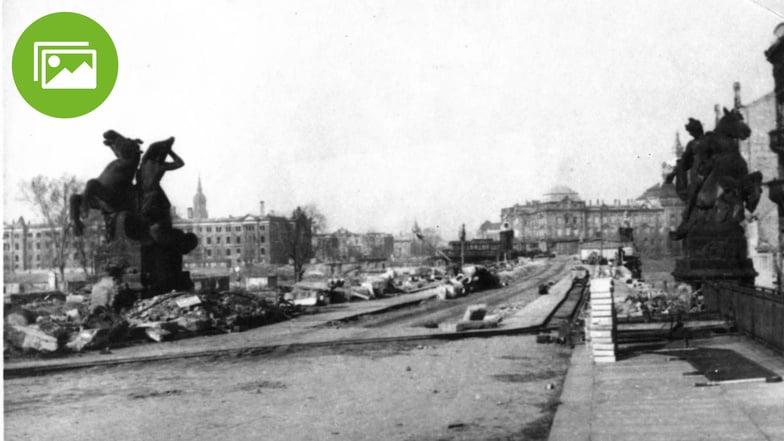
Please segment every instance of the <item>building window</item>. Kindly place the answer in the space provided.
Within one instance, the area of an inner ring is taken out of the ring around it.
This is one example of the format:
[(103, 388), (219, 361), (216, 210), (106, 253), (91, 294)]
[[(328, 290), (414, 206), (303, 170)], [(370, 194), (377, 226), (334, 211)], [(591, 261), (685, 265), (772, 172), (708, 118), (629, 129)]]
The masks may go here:
[(260, 253), (261, 255), (265, 255), (265, 248), (263, 247), (261, 248), (260, 249)]
[(241, 249), (239, 248), (236, 249), (236, 254), (239, 255), (241, 254)]
[(265, 243), (265, 236), (261, 236), (260, 239), (260, 241), (261, 243)]
[(15, 254), (14, 259), (17, 263), (19, 261), (19, 257), (20, 256), (16, 255)]
[(265, 231), (265, 226), (263, 225), (261, 225), (260, 228), (261, 231)]
[(240, 232), (242, 231), (242, 227), (240, 226), (235, 226), (235, 230), (236, 232)]
[(229, 244), (231, 243), (231, 238), (232, 237), (228, 236), (226, 238), (226, 243)]
[(222, 231), (222, 227), (218, 226), (216, 226), (216, 232), (218, 232), (218, 233)]
[(221, 242), (221, 237), (216, 237), (216, 244), (220, 244)]
[(202, 230), (202, 227), (198, 226), (197, 228), (196, 226), (196, 231), (199, 232), (203, 231)]
[(241, 243), (240, 237), (236, 237), (235, 239), (235, 243), (239, 244), (240, 243)]
[(225, 252), (226, 256), (230, 256), (231, 252), (231, 250), (230, 249), (226, 249)]
[(211, 238), (209, 237), (206, 238), (206, 243), (209, 244), (211, 244)]

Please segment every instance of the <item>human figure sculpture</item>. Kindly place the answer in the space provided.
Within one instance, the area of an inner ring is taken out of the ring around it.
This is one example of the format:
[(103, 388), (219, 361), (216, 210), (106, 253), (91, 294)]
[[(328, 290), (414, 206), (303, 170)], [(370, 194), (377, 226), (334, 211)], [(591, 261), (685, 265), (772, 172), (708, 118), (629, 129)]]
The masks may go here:
[[(171, 204), (160, 184), (165, 172), (178, 169), (184, 166), (184, 162), (172, 149), (174, 137), (151, 144), (143, 156), (136, 177), (140, 200), (139, 212), (149, 239), (156, 244), (169, 248), (177, 248), (183, 255), (197, 246), (195, 234), (186, 235), (180, 230), (172, 228), (171, 209)], [(170, 156), (173, 162), (166, 161)]]
[(696, 196), (710, 168), (710, 150), (708, 144), (701, 142), (704, 135), (703, 126), (699, 120), (689, 118), (688, 123), (684, 126), (693, 139), (688, 142), (681, 157), (677, 161), (675, 168), (665, 181), (669, 184), (674, 178), (676, 191), (680, 199), (685, 202), (685, 208), (682, 214), (682, 221), (677, 230), (670, 235), (675, 239), (682, 239), (686, 233), (691, 215), (696, 203)]
[(736, 109), (730, 111), (724, 108), (724, 115), (718, 122), (714, 130), (703, 135), (701, 122), (690, 118), (686, 128), (693, 137), (687, 146), (675, 169), (676, 190), (680, 198), (686, 203), (681, 224), (671, 235), (675, 240), (683, 239), (697, 223), (738, 223), (744, 219), (744, 208), (752, 213), (760, 200), (762, 176), (760, 172), (749, 173), (747, 164), (740, 153), (739, 140), (747, 139), (752, 132), (743, 120), (742, 114)]
[[(76, 235), (83, 234), (84, 226), (81, 219), (86, 216), (91, 208), (101, 210), (107, 223), (107, 245), (125, 243), (127, 238), (132, 240), (140, 257), (131, 266), (139, 266), (147, 293), (151, 295), (172, 290), (188, 289), (192, 285), (188, 273), (182, 271), (182, 256), (198, 246), (198, 239), (196, 235), (172, 227), (171, 204), (160, 184), (165, 172), (181, 168), (185, 163), (172, 149), (174, 137), (151, 144), (142, 157), (139, 146), (142, 142), (137, 139), (129, 139), (110, 129), (104, 135), (104, 144), (111, 147), (117, 159), (108, 164), (99, 178), (89, 180), (83, 194), (71, 196), (70, 213)], [(115, 259), (125, 263), (129, 259)]]
[(141, 155), (141, 140), (126, 138), (114, 130), (109, 130), (103, 134), (104, 139), (103, 144), (110, 147), (116, 158), (106, 166), (98, 178), (87, 180), (84, 193), (72, 195), (70, 199), (70, 217), (74, 227), (74, 231), (77, 236), (81, 236), (85, 229), (81, 218), (87, 216), (90, 209), (98, 209), (103, 213), (106, 224), (107, 241), (114, 237), (114, 220), (117, 213), (124, 211), (135, 211), (136, 200), (133, 181)]

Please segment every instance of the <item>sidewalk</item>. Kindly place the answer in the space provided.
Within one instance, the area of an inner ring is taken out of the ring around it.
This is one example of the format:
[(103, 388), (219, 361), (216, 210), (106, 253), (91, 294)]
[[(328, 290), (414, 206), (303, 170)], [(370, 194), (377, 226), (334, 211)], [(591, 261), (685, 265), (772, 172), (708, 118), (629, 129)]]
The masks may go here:
[[(573, 353), (561, 396), (561, 400), (549, 436), (550, 441), (653, 440), (733, 440), (784, 440), (784, 383), (750, 383), (726, 384), (710, 387), (695, 387), (696, 382), (705, 380), (703, 376), (683, 376), (694, 369), (690, 364), (667, 355), (650, 352), (639, 352), (622, 355), (616, 363), (594, 364), (587, 347), (581, 344)], [(780, 375), (784, 375), (784, 358), (743, 336), (722, 336), (693, 342), (691, 346), (730, 349)]]

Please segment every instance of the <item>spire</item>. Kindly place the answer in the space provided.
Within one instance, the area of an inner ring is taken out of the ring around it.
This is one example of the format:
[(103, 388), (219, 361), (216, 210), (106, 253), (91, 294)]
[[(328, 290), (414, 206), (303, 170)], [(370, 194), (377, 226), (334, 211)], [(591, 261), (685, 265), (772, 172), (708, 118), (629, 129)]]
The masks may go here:
[(206, 201), (206, 197), (203, 193), (201, 179), (199, 174), (197, 185), (197, 190), (196, 194), (193, 199), (193, 219), (206, 219), (209, 217), (207, 211)]
[(739, 110), (742, 106), (741, 97), (741, 87), (740, 83), (736, 81), (736, 82), (733, 83), (734, 99), (734, 108)]
[(674, 148), (674, 153), (676, 157), (676, 158), (680, 158), (684, 152), (684, 148), (681, 142), (678, 131), (676, 131), (676, 134)]

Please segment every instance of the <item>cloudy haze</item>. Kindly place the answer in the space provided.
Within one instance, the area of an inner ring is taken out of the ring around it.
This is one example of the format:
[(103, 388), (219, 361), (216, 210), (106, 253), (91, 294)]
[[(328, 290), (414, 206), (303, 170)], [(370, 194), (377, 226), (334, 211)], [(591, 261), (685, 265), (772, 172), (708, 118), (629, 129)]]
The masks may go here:
[[(414, 1), (272, 2), (240, 1), (33, 2), (20, 0), (3, 2), (4, 176), (4, 220), (29, 214), (29, 209), (15, 198), (18, 182), (39, 173), (54, 176), (69, 172), (85, 180), (98, 175), (113, 156), (101, 143), (101, 133), (110, 128), (150, 143), (173, 135), (186, 167), (166, 175), (162, 185), (183, 215), (201, 178), (212, 217), (256, 213), (259, 199), (281, 214), (301, 204), (316, 203), (326, 215), (331, 228), (396, 232), (408, 229), (415, 218), (422, 225), (440, 225), (448, 236), (463, 222), (474, 230), (484, 219), (497, 220), (502, 207), (537, 198), (555, 183), (571, 186), (585, 198), (632, 199), (660, 179), (660, 163), (670, 158), (675, 135), (690, 116), (700, 118), (711, 129), (713, 104), (732, 105), (732, 82), (740, 81), (746, 103), (773, 90), (771, 67), (763, 57), (784, 9), (782, 2), (729, 0), (625, 2)], [(100, 23), (114, 39), (120, 61), (115, 89), (102, 106), (84, 117), (60, 120), (40, 114), (28, 106), (14, 88), (9, 61), (17, 38), (34, 19), (58, 10), (83, 13)]]

